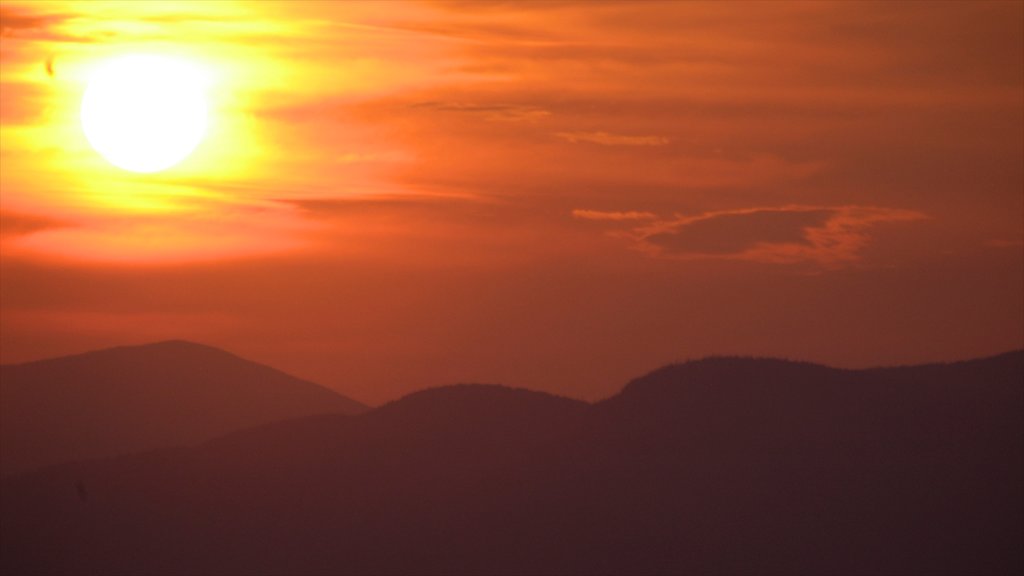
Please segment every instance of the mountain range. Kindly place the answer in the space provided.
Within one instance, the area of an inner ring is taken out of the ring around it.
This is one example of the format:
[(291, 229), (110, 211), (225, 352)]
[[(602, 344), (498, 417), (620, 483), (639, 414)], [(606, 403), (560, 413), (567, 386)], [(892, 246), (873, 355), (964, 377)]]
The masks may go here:
[(368, 407), (328, 389), (212, 347), (181, 341), (169, 341), (146, 345), (120, 347), (71, 356), (0, 367), (0, 475), (68, 461), (113, 456), (157, 448), (195, 443), (237, 430), (279, 420), (322, 413), (359, 413)]
[(418, 392), (378, 408), (277, 419), (193, 444), (132, 455), (68, 463), (7, 476), (0, 485), (0, 573), (13, 574), (1013, 574), (1024, 569), (1024, 350), (989, 358), (946, 364), (851, 371), (771, 359), (711, 358), (666, 367), (628, 383), (617, 396), (592, 404), (542, 393), (493, 385), (455, 385)]

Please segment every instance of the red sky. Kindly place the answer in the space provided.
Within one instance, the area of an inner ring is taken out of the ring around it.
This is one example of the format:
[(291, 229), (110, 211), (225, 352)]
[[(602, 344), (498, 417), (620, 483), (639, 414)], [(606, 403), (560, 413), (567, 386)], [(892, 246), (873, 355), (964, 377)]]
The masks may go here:
[[(1024, 347), (1024, 3), (387, 2), (5, 2), (0, 19), (0, 361), (11, 363), (114, 345), (180, 338), (216, 345), (376, 404), (426, 386), (468, 381), (502, 383), (593, 399), (609, 395), (629, 379), (665, 363), (710, 354), (771, 355), (853, 366), (959, 359)], [(171, 53), (198, 63), (214, 78), (209, 135), (191, 157), (168, 171), (141, 176), (112, 167), (90, 148), (81, 131), (77, 110), (90, 71), (107, 57), (136, 52)]]

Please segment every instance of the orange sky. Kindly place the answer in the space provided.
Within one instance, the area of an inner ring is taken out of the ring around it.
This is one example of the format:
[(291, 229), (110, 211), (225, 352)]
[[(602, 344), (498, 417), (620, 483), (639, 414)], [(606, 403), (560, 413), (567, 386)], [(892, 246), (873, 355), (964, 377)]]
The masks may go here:
[[(218, 346), (377, 403), (418, 388), (458, 381), (496, 382), (594, 399), (610, 394), (631, 377), (671, 361), (715, 353), (772, 355), (854, 366), (964, 358), (1024, 347), (1024, 3), (1004, 3), (388, 2), (4, 2), (0, 20), (0, 361), (15, 362), (113, 345), (182, 337)], [(141, 176), (112, 167), (88, 146), (77, 115), (88, 74), (107, 57), (138, 52), (168, 53), (196, 62), (213, 78), (208, 137), (187, 160), (164, 172)]]

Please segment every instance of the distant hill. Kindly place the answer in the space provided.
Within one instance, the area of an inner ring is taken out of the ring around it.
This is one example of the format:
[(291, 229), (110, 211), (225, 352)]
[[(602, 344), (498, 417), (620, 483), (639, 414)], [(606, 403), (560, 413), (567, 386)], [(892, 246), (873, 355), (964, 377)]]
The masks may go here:
[(355, 414), (366, 409), (362, 404), (314, 384), (208, 346), (180, 341), (170, 341), (147, 345), (120, 347), (77, 355), (0, 367), (0, 473), (6, 474), (67, 461), (112, 456), (162, 447), (195, 443), (241, 429), (273, 421), (321, 413)]
[(421, 392), (357, 416), (314, 416), (247, 429), (194, 447), (67, 465), (5, 479), (0, 489), (0, 571), (6, 573), (425, 574), (1017, 574), (1024, 563), (1024, 351), (987, 359), (942, 365), (851, 371), (777, 360), (714, 358), (663, 368), (628, 384), (620, 395), (593, 405), (539, 393), (494, 386), (455, 386)]

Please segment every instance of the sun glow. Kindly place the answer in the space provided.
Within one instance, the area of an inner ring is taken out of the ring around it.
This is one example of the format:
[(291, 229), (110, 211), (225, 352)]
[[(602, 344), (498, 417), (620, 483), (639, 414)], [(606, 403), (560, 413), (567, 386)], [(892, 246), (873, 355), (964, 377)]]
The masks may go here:
[(104, 64), (90, 78), (82, 100), (81, 111), (82, 128), (90, 145), (114, 166), (133, 172), (150, 173), (161, 171), (176, 165), (190, 155), (206, 135), (208, 120), (208, 106), (206, 92), (206, 79), (200, 70), (186, 61), (159, 55), (133, 54), (116, 58)]

